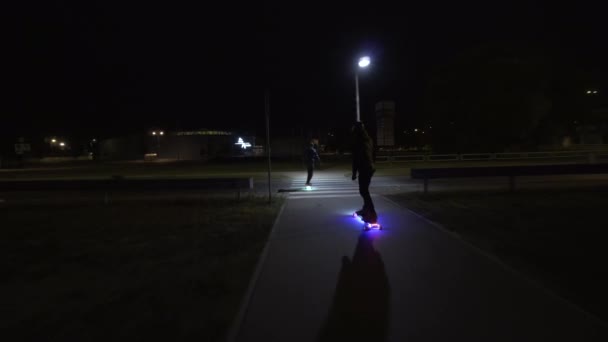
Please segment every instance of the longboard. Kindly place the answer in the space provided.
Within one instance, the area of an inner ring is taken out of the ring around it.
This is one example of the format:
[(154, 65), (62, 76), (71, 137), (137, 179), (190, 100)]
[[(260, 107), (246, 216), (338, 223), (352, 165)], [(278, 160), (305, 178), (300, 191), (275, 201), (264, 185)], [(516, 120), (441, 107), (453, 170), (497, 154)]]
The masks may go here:
[(378, 230), (382, 230), (382, 227), (380, 223), (378, 222), (374, 223), (366, 222), (363, 220), (362, 216), (356, 214), (358, 213), (354, 212), (353, 215), (353, 217), (363, 222), (364, 226), (364, 230), (370, 230), (374, 229)]

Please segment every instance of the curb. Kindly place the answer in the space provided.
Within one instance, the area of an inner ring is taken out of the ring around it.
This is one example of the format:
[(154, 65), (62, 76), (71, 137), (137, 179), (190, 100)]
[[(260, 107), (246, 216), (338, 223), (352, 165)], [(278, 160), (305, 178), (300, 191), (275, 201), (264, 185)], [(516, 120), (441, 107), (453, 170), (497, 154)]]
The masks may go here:
[(229, 331), (225, 340), (227, 342), (235, 342), (237, 339), (242, 325), (247, 312), (257, 284), (257, 282), (268, 254), (270, 242), (271, 242), (276, 230), (277, 225), (287, 203), (287, 201), (284, 201), (276, 217), (267, 240), (259, 258), (242, 301), (238, 312)]

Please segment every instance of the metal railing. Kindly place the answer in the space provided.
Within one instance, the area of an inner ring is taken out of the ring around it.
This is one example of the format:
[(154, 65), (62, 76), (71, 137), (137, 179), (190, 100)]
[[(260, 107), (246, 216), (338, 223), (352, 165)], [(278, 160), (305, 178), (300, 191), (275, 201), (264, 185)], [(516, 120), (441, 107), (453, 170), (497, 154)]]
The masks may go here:
[(418, 162), (477, 161), (504, 161), (527, 160), (560, 159), (579, 159), (583, 158), (587, 159), (591, 162), (604, 157), (608, 157), (608, 150), (585, 150), (583, 151), (552, 151), (530, 152), (483, 153), (451, 154), (422, 154), (400, 155), (380, 155), (376, 156), (376, 162), (381, 163)]

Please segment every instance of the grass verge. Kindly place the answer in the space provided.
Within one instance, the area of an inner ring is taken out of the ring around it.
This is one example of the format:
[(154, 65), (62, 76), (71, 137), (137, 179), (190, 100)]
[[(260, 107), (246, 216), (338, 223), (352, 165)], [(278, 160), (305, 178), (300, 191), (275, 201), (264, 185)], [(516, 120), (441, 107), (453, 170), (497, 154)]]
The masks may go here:
[(18, 340), (105, 341), (193, 340), (200, 341), (216, 341), (222, 339), (232, 321), (281, 203), (277, 201), (269, 207), (264, 199), (252, 198), (240, 201), (224, 197), (185, 199), (175, 198), (151, 201), (116, 201), (108, 205), (66, 201), (29, 204), (0, 203), (1, 226), (0, 231), (0, 267), (2, 279), (0, 290), (3, 296), (1, 329), (5, 336), (19, 336)]
[(408, 208), (442, 225), (478, 247), (492, 254), (523, 273), (604, 320), (608, 322), (608, 269), (604, 266), (608, 256), (608, 232), (606, 228), (606, 199), (608, 195), (608, 187), (589, 189), (532, 190), (513, 193), (495, 192), (491, 193), (471, 192), (457, 192), (428, 194), (402, 194), (389, 196)]
[[(253, 177), (257, 180), (266, 180), (268, 165), (264, 162), (233, 162), (229, 163), (213, 162), (122, 162), (88, 162), (74, 165), (68, 164), (54, 164), (45, 168), (7, 169), (0, 170), (0, 181), (21, 180), (83, 179), (106, 179), (118, 175), (130, 178), (208, 178), (219, 177), (223, 178), (240, 177)], [(273, 178), (279, 176), (281, 172), (291, 172), (296, 171), (305, 172), (306, 168), (302, 162), (293, 162), (281, 161), (272, 163)], [(323, 169), (340, 168), (348, 164), (343, 162), (330, 162), (323, 162)]]

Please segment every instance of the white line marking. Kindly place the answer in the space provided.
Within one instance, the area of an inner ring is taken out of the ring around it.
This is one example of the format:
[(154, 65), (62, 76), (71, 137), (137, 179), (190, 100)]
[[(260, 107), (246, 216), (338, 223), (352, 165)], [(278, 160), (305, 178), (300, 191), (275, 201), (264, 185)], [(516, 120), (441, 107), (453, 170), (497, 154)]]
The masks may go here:
[(360, 194), (356, 194), (352, 193), (354, 194), (339, 194), (331, 195), (333, 194), (324, 195), (320, 195), (300, 196), (289, 196), (288, 198), (293, 200), (300, 199), (304, 199), (323, 198), (331, 198), (350, 197), (358, 197), (359, 195)]
[(331, 194), (350, 193), (359, 194), (359, 193), (357, 189), (349, 190), (318, 190), (317, 189), (309, 191), (291, 192), (292, 195), (304, 196), (314, 194)]

